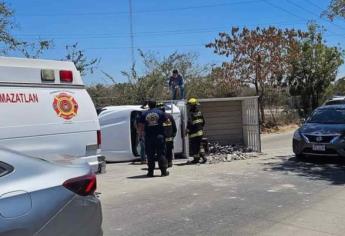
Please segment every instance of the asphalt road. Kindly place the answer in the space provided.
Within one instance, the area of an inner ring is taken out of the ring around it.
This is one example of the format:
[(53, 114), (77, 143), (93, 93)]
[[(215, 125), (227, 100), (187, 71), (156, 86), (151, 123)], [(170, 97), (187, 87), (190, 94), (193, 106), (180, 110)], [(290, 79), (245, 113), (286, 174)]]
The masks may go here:
[(293, 157), (291, 149), (291, 139), (292, 133), (263, 136), (263, 150), (265, 154), (256, 159), (211, 165), (189, 166), (174, 166), (169, 177), (145, 178), (144, 166), (138, 165), (131, 165), (127, 163), (108, 165), (107, 173), (99, 176), (99, 187), (103, 208), (104, 222), (103, 226), (105, 235), (114, 235), (118, 236), (133, 235), (137, 236), (146, 235), (249, 235), (344, 235), (345, 229), (345, 162), (336, 159), (328, 160), (320, 158), (299, 162)]

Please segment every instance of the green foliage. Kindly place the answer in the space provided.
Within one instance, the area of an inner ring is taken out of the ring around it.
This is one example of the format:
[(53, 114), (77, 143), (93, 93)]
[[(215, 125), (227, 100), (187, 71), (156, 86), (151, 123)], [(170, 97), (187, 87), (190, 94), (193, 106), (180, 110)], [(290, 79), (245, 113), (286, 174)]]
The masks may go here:
[(340, 78), (330, 85), (326, 90), (323, 97), (322, 102), (323, 103), (334, 96), (345, 96), (345, 78)]
[(99, 108), (111, 105), (125, 105), (138, 104), (135, 100), (135, 99), (132, 95), (132, 88), (130, 84), (128, 83), (124, 83), (122, 84), (116, 84), (108, 86), (100, 84), (95, 85), (88, 88), (88, 91), (94, 102), (97, 108)]
[(0, 4), (0, 44), (1, 46), (0, 55), (7, 55), (11, 51), (18, 51), (22, 53), (25, 57), (32, 58), (37, 58), (46, 50), (52, 47), (52, 42), (48, 40), (40, 40), (37, 42), (31, 42), (23, 41), (13, 36), (11, 32), (16, 26), (14, 19), (14, 13), (12, 9), (3, 1)]
[(299, 104), (299, 108), (301, 115), (305, 116), (320, 105), (326, 90), (336, 78), (339, 66), (343, 63), (342, 52), (339, 48), (326, 46), (322, 38), (322, 33), (316, 25), (312, 24), (309, 27), (308, 36), (299, 43), (290, 62), (292, 66), (287, 76), (287, 78), (290, 88), (291, 95), (301, 97), (301, 104)]
[(279, 86), (289, 65), (287, 61), (289, 57), (289, 51), (294, 48), (298, 39), (304, 36), (303, 32), (292, 29), (287, 29), (283, 30), (275, 27), (262, 28), (258, 27), (254, 29), (243, 28), (241, 31), (238, 27), (233, 27), (230, 33), (220, 33), (218, 38), (206, 46), (214, 49), (214, 53), (228, 57), (229, 61), (223, 64), (222, 68), (223, 78), (232, 82), (238, 81), (242, 84), (255, 86), (256, 94), (259, 98), (261, 115), (261, 122), (265, 122), (264, 109), (265, 105), (264, 98), (267, 94), (266, 87)]
[(84, 50), (79, 49), (78, 44), (79, 43), (77, 43), (70, 45), (66, 45), (66, 56), (61, 60), (65, 60), (72, 61), (75, 65), (77, 69), (80, 73), (83, 76), (89, 73), (93, 73), (95, 69), (98, 65), (100, 61), (100, 58), (98, 58), (88, 59), (86, 55)]
[(344, 18), (345, 18), (345, 0), (332, 0), (329, 6), (328, 10), (325, 11), (324, 14), (325, 15), (331, 20), (338, 16)]
[(26, 58), (38, 58), (47, 50), (48, 50), (53, 47), (53, 42), (48, 40), (43, 40), (35, 43), (29, 42), (21, 42), (19, 48), (19, 49)]
[(10, 32), (14, 27), (15, 29), (15, 25), (13, 17), (14, 13), (12, 9), (11, 10), (5, 2), (0, 2), (0, 38), (1, 48), (0, 53), (1, 55), (5, 55), (9, 52), (8, 51), (17, 49), (21, 44), (21, 42), (14, 37)]
[(175, 52), (166, 57), (159, 57), (159, 55), (153, 52), (147, 52), (139, 51), (142, 62), (145, 66), (144, 75), (139, 75), (134, 64), (129, 71), (121, 72), (129, 81), (125, 83), (116, 83), (115, 79), (111, 75), (104, 73), (106, 77), (113, 83), (108, 86), (101, 85), (91, 86), (88, 90), (97, 107), (101, 107), (109, 105), (139, 104), (148, 99), (165, 100), (170, 100), (170, 92), (168, 88), (168, 81), (173, 69), (178, 69), (184, 79), (187, 97), (195, 97), (202, 98), (235, 96), (239, 94), (241, 90), (239, 82), (235, 82), (223, 78), (222, 70), (218, 67), (211, 70), (211, 66), (201, 66), (197, 64), (197, 55), (190, 53), (179, 53)]
[(197, 56), (192, 53), (181, 53), (175, 52), (165, 57), (160, 57), (158, 54), (151, 51), (145, 53), (139, 49), (139, 54), (143, 64), (145, 66), (144, 75), (139, 75), (133, 66), (130, 71), (122, 73), (128, 78), (128, 80), (133, 90), (132, 95), (137, 103), (140, 103), (148, 99), (165, 100), (170, 99), (170, 92), (168, 86), (169, 77), (171, 76), (172, 70), (177, 69), (184, 79), (187, 88), (191, 87), (188, 85), (197, 81), (204, 82), (201, 78), (206, 74), (210, 67), (206, 66), (202, 67), (197, 64)]
[(238, 80), (234, 80), (231, 76), (227, 76), (224, 71), (221, 67), (214, 67), (207, 75), (195, 77), (186, 82), (186, 91), (187, 97), (209, 98), (224, 97), (232, 97), (240, 95), (243, 87)]

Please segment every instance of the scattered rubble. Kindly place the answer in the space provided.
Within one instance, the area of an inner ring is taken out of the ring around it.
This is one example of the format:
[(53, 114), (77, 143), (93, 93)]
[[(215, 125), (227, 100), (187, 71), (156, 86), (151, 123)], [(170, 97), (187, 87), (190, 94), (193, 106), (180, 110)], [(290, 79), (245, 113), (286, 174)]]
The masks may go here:
[(211, 164), (215, 164), (221, 162), (229, 162), (237, 160), (244, 160), (256, 157), (259, 155), (255, 151), (254, 153), (252, 149), (239, 145), (221, 145), (218, 143), (210, 143), (208, 148), (209, 154), (207, 155), (208, 163)]

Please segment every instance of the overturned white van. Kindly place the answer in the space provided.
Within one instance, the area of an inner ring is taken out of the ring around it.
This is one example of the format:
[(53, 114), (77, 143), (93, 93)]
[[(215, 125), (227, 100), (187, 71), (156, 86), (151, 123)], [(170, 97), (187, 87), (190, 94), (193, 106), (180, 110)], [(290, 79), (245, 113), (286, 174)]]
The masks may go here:
[(30, 155), (49, 160), (62, 157), (73, 159), (77, 162), (88, 162), (95, 172), (102, 172), (105, 167), (104, 157), (101, 156), (99, 147), (101, 140), (100, 128), (95, 107), (83, 84), (80, 74), (72, 62), (14, 58), (0, 57), (0, 146)]
[[(101, 127), (102, 137), (101, 154), (105, 156), (107, 161), (111, 161), (115, 162), (122, 161), (131, 161), (139, 158), (140, 148), (138, 141), (137, 132), (135, 126), (136, 118), (145, 110), (139, 106), (109, 106), (102, 109), (99, 115), (99, 120)], [(185, 147), (183, 133), (184, 125), (180, 109), (176, 106), (172, 104), (166, 104), (166, 112), (172, 114), (175, 120), (178, 131), (174, 141), (174, 151), (175, 155), (183, 155), (185, 152)]]

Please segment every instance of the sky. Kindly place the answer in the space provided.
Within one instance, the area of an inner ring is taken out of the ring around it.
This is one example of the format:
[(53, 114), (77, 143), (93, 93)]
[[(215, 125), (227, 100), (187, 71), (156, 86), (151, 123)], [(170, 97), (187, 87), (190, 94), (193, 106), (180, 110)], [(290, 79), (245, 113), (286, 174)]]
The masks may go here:
[[(345, 20), (338, 19), (331, 23), (326, 17), (320, 18), (321, 12), (328, 7), (330, 0), (187, 0), (132, 0), (134, 44), (135, 52), (139, 49), (158, 53), (161, 58), (176, 51), (183, 53), (191, 52), (198, 54), (198, 64), (220, 64), (226, 58), (215, 55), (211, 49), (205, 48), (205, 44), (214, 40), (220, 32), (228, 32), (233, 26), (253, 28), (257, 26), (266, 27), (271, 25), (282, 28), (292, 28), (305, 29), (308, 22), (312, 20), (326, 28), (325, 39), (328, 45), (345, 47)], [(130, 33), (129, 0), (61, 0), (57, 1), (49, 0), (7, 0), (5, 1), (15, 12), (15, 20), (17, 27), (13, 30), (13, 34), (20, 39), (28, 41), (36, 41), (40, 39), (54, 40), (54, 47), (42, 55), (42, 58), (51, 59), (62, 59), (66, 53), (65, 46), (78, 42), (79, 48), (84, 50), (88, 58), (100, 58), (101, 61), (95, 73), (85, 76), (84, 81), (90, 85), (100, 83), (109, 83), (102, 71), (112, 75), (117, 82), (123, 82), (127, 79), (121, 75), (121, 71), (128, 71), (132, 63)], [(135, 59), (138, 71), (143, 72), (143, 66), (140, 62), (139, 56), (135, 53)], [(341, 66), (339, 76), (345, 76), (345, 66)]]

